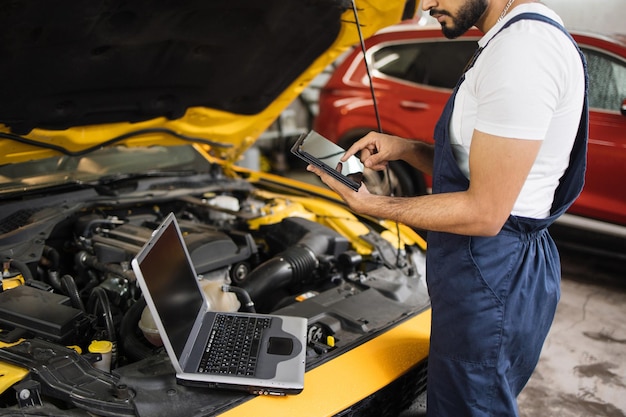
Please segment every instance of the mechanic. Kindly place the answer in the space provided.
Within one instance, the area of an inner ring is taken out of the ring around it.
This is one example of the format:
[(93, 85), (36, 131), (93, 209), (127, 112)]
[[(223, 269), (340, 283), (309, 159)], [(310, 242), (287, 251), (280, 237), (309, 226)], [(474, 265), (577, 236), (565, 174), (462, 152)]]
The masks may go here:
[(433, 176), (433, 194), (414, 197), (374, 196), (362, 185), (357, 193), (314, 166), (306, 168), (315, 173), (358, 213), (396, 220), (428, 232), (427, 279), (432, 305), (432, 325), (428, 375), (427, 415), (441, 417), (485, 416), (518, 416), (517, 398), (536, 366), (560, 296), (560, 256), (546, 228), (568, 208), (583, 187), (587, 142), (586, 65), (583, 57), (558, 16), (546, 6), (531, 0), (422, 0), (422, 8), (438, 20), (446, 37), (455, 38), (475, 25), (484, 33), (478, 50), (455, 89), (434, 131), (435, 145), (372, 132), (350, 146), (342, 160), (357, 153), (366, 167), (382, 171), (389, 161), (402, 160)]

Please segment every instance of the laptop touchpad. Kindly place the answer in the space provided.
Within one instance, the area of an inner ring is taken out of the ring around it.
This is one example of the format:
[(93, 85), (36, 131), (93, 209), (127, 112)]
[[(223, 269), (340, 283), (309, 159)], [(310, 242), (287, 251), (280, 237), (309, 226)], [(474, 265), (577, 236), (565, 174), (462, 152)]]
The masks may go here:
[(277, 355), (290, 355), (293, 350), (293, 342), (290, 338), (276, 337), (269, 337), (269, 345), (266, 353)]

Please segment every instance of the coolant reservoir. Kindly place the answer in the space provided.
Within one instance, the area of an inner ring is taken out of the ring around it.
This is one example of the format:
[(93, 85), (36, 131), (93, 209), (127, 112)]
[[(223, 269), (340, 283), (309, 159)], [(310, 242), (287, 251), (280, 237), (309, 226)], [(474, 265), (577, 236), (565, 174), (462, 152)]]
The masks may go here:
[[(200, 285), (207, 299), (209, 305), (209, 309), (213, 311), (234, 312), (239, 310), (241, 304), (234, 293), (221, 291), (225, 281), (220, 280), (216, 281), (206, 280), (200, 280)], [(155, 346), (162, 346), (163, 343), (153, 317), (147, 305), (143, 311), (138, 325), (147, 340)]]
[(223, 281), (200, 280), (200, 284), (207, 299), (209, 304), (209, 309), (213, 311), (233, 312), (239, 310), (241, 304), (234, 293), (222, 291)]
[(160, 336), (153, 317), (147, 305), (143, 310), (138, 326), (141, 330), (145, 337), (149, 342), (155, 346), (162, 346), (163, 344), (162, 340)]
[[(211, 206), (233, 212), (238, 212), (240, 208), (239, 200), (235, 197), (226, 195), (219, 195), (206, 200), (206, 203)], [(210, 213), (210, 218), (216, 221), (231, 220), (236, 218), (235, 216), (226, 212), (222, 212), (217, 210), (212, 210)]]

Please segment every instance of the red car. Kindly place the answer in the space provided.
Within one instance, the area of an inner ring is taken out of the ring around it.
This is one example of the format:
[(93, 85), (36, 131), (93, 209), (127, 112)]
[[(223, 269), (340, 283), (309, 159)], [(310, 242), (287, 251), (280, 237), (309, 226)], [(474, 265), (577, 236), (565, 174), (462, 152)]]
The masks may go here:
[[(467, 61), (477, 47), (476, 42), (482, 34), (474, 28), (463, 36), (453, 40), (446, 39), (438, 26), (419, 26), (413, 22), (404, 22), (381, 31), (366, 41), (367, 56), (380, 116), (380, 126), (385, 132), (404, 137), (422, 139), (431, 142), (435, 124)], [(587, 58), (590, 81), (590, 126), (587, 176), (584, 191), (568, 212), (590, 219), (626, 226), (626, 87), (626, 36), (606, 37), (592, 34), (572, 33)], [(346, 56), (320, 93), (319, 110), (314, 127), (317, 131), (345, 147), (369, 131), (379, 129), (362, 54), (359, 47)], [(389, 179), (370, 174), (368, 185), (388, 194), (390, 185), (395, 195), (414, 195), (427, 192), (431, 180), (400, 161), (390, 164)]]

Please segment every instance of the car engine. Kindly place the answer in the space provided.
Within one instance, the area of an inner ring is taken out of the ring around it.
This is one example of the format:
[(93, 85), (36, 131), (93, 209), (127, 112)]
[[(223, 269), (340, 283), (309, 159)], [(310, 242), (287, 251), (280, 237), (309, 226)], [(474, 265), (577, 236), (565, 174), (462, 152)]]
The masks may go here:
[[(0, 224), (0, 257), (2, 261), (2, 291), (0, 295), (0, 366), (2, 370), (0, 403), (8, 415), (18, 415), (34, 403), (40, 415), (157, 415), (155, 398), (171, 388), (171, 405), (180, 416), (202, 404), (213, 404), (213, 414), (233, 406), (244, 394), (226, 394), (177, 385), (169, 361), (129, 264), (167, 213), (175, 213), (184, 235), (186, 244), (211, 308), (303, 316), (308, 319), (307, 365), (309, 369), (355, 347), (411, 315), (428, 308), (423, 251), (415, 242), (394, 245), (395, 233), (374, 220), (357, 218), (340, 205), (309, 198), (295, 189), (289, 190), (270, 183), (253, 187), (246, 181), (210, 182), (198, 178), (185, 185), (153, 178), (147, 192), (138, 187), (126, 195), (91, 188), (5, 203)], [(99, 351), (98, 342), (104, 342), (111, 348)]]

